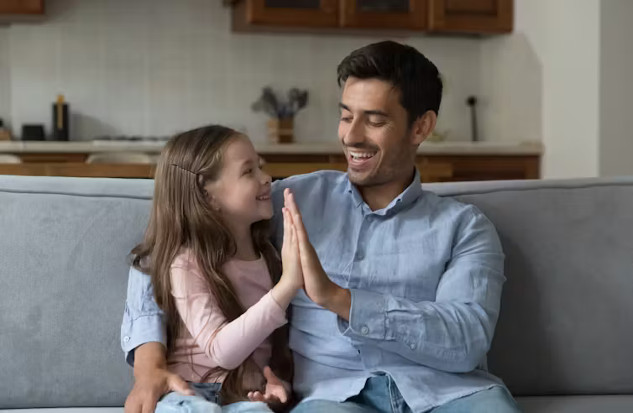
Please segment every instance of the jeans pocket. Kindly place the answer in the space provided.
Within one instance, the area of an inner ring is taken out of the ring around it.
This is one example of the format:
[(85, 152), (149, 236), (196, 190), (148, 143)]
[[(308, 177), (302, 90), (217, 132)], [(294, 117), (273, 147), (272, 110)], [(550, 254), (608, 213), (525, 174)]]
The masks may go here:
[(208, 401), (203, 397), (197, 395), (195, 396), (185, 396), (175, 392), (171, 392), (163, 397), (156, 406), (155, 413), (221, 413), (222, 409), (220, 405), (212, 401)]
[(222, 385), (221, 383), (202, 383), (190, 382), (189, 384), (191, 388), (197, 396), (201, 397), (208, 401), (216, 404), (221, 405), (220, 392)]

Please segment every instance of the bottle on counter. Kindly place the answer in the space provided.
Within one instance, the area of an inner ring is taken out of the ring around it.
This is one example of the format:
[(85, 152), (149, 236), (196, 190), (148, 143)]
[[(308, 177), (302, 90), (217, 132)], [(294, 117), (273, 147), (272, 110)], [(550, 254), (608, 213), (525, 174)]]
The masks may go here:
[(60, 94), (57, 97), (57, 101), (53, 105), (52, 117), (53, 119), (52, 136), (53, 140), (58, 140), (65, 141), (69, 140), (69, 105), (64, 101), (64, 96)]
[(0, 117), (0, 141), (9, 140), (11, 140), (11, 134), (9, 130), (4, 126), (4, 123), (2, 119)]

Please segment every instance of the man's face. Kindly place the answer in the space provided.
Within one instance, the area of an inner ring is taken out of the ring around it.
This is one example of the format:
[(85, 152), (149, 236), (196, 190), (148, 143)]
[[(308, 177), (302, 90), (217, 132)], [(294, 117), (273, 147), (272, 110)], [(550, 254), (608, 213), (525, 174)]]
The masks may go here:
[(411, 174), (413, 169), (413, 157), (416, 147), (412, 142), (407, 122), (407, 111), (399, 104), (400, 92), (388, 82), (377, 79), (360, 79), (351, 77), (346, 80), (341, 97), (338, 135), (343, 147), (348, 164), (348, 173), (350, 181), (355, 185), (368, 187), (389, 184), (398, 181)]

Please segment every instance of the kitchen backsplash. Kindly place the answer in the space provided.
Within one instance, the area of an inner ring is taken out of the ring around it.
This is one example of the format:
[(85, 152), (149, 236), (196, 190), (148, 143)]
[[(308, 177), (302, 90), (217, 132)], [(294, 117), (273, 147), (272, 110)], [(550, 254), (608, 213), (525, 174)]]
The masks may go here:
[[(252, 112), (249, 105), (259, 97), (262, 86), (270, 85), (277, 89), (287, 89), (294, 86), (310, 90), (310, 104), (295, 118), (296, 141), (330, 140), (336, 136), (339, 90), (336, 81), (336, 67), (340, 60), (353, 49), (383, 38), (335, 35), (234, 34), (230, 29), (230, 11), (215, 0), (47, 0), (47, 19), (40, 24), (17, 24), (0, 30), (0, 113), (7, 112), (14, 132), (24, 123), (45, 123), (50, 133), (50, 106), (59, 92), (64, 94), (71, 107), (71, 139), (89, 139), (101, 135), (164, 135), (195, 126), (215, 122), (226, 124), (245, 131), (255, 140), (265, 141), (266, 116)], [(469, 111), (464, 102), (468, 95), (480, 93), (481, 38), (446, 38), (417, 36), (398, 40), (414, 45), (437, 64), (446, 80), (446, 89), (440, 116), (440, 131), (449, 130), (448, 140), (468, 140), (470, 136)]]

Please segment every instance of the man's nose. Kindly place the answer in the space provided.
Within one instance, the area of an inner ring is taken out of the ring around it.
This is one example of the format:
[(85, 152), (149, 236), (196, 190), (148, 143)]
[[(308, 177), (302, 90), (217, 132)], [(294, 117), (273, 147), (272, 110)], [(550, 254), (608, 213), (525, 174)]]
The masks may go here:
[(355, 119), (350, 125), (345, 135), (343, 140), (345, 145), (350, 146), (354, 146), (363, 142), (364, 140), (364, 134), (361, 123)]

